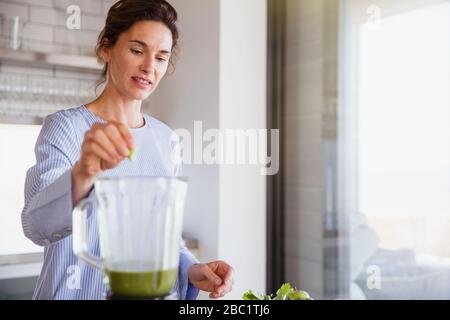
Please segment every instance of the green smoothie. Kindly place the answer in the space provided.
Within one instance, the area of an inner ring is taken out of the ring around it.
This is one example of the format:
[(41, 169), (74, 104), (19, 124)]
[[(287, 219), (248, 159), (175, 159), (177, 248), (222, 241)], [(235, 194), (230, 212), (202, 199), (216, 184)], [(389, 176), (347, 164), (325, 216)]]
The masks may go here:
[(110, 270), (106, 270), (106, 273), (109, 279), (109, 284), (111, 291), (114, 295), (125, 297), (147, 298), (154, 298), (166, 296), (174, 286), (177, 276), (177, 269), (167, 269), (169, 270), (145, 271), (130, 271)]

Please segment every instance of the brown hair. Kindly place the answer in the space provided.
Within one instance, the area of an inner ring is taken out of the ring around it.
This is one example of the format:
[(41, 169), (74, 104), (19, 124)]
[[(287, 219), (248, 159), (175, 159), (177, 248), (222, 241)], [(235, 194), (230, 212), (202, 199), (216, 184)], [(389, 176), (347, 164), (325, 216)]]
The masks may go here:
[[(169, 67), (174, 69), (176, 57), (179, 49), (178, 44), (179, 35), (176, 23), (178, 15), (175, 9), (165, 0), (120, 0), (111, 7), (108, 12), (104, 28), (101, 32), (98, 38), (95, 50), (97, 58), (100, 63), (104, 63), (100, 53), (103, 48), (110, 48), (114, 46), (121, 34), (131, 28), (134, 23), (145, 20), (160, 22), (170, 29), (172, 36), (172, 54), (169, 61)], [(106, 62), (103, 68), (101, 77), (98, 81), (95, 89), (107, 80), (108, 64)]]

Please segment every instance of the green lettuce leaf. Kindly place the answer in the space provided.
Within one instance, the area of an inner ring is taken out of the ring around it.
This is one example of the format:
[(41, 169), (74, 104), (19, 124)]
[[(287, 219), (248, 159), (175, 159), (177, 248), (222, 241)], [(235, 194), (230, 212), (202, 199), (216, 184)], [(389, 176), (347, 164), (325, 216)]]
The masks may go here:
[(252, 291), (253, 290), (250, 290), (245, 293), (244, 292), (243, 299), (244, 300), (260, 300), (260, 298), (255, 295)]
[(297, 290), (292, 292), (287, 295), (289, 301), (290, 300), (311, 300), (311, 299), (308, 293), (304, 291)]
[(285, 283), (279, 288), (276, 294), (275, 300), (287, 300), (288, 298), (288, 294), (292, 292), (294, 290), (290, 284), (291, 283)]
[(290, 283), (284, 283), (277, 291), (274, 297), (273, 294), (267, 295), (260, 295), (254, 294), (252, 290), (247, 291), (243, 296), (243, 300), (312, 300), (307, 292), (299, 290), (293, 287), (292, 287)]

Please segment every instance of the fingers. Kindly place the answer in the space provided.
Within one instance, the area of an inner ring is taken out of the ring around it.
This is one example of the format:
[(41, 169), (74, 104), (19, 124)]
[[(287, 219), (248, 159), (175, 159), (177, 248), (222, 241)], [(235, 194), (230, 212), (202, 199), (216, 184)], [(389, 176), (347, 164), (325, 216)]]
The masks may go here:
[(134, 145), (133, 137), (129, 131), (123, 124), (111, 122), (107, 124), (98, 124), (94, 125), (92, 129), (86, 133), (85, 138), (87, 144), (94, 142), (106, 151), (110, 157), (114, 158), (114, 161), (118, 161), (122, 160), (129, 155), (129, 149), (133, 149)]
[(224, 278), (224, 283), (227, 285), (232, 285), (232, 283), (234, 276), (234, 269), (230, 266), (228, 265), (229, 269), (228, 267), (228, 272), (226, 274)]
[(214, 292), (210, 293), (209, 297), (212, 298), (220, 298), (224, 296), (230, 292), (231, 290), (232, 292), (232, 287), (231, 285), (229, 286), (222, 286), (216, 289)]
[(85, 145), (83, 148), (84, 148), (84, 152), (92, 154), (103, 160), (111, 162), (116, 162), (116, 158), (94, 141), (89, 142), (91, 143)]
[(228, 293), (232, 290), (232, 284), (225, 284), (224, 282), (224, 284), (216, 288), (214, 292), (211, 294), (215, 297), (222, 297)]
[(118, 124), (114, 123), (110, 123), (105, 126), (104, 131), (108, 138), (113, 144), (116, 149), (116, 150), (122, 157), (126, 157), (129, 153), (128, 143), (125, 140), (118, 128)]
[(216, 292), (213, 293), (210, 293), (209, 297), (215, 299), (222, 297)]
[(135, 148), (133, 136), (132, 135), (127, 127), (121, 123), (115, 123), (117, 127), (118, 130), (122, 136), (122, 137), (126, 142), (127, 145), (129, 149), (133, 149)]
[(81, 151), (78, 174), (86, 176), (94, 177), (106, 170), (114, 168), (129, 155), (130, 150), (134, 149), (134, 143), (132, 134), (123, 124), (116, 122), (110, 122), (106, 123), (95, 123), (92, 128), (85, 133), (84, 140), (81, 147)]
[(97, 144), (103, 149), (116, 161), (120, 160), (121, 156), (122, 157), (116, 149), (115, 145), (113, 143), (108, 137), (104, 131), (100, 129), (99, 129), (86, 133), (86, 145), (89, 145), (95, 143)]
[(216, 286), (221, 284), (222, 283), (222, 279), (217, 275), (205, 264), (202, 267), (202, 273)]
[(215, 289), (210, 295), (211, 298), (218, 298), (222, 297), (228, 293), (232, 290), (233, 279), (234, 275), (234, 270), (231, 266), (224, 262), (220, 262), (220, 268), (225, 271), (222, 284), (216, 288)]

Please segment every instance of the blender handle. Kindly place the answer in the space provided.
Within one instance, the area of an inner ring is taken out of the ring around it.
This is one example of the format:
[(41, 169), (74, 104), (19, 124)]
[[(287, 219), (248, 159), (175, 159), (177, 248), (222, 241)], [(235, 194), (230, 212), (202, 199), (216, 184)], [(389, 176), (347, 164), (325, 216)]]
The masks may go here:
[(88, 252), (87, 239), (88, 235), (87, 234), (88, 229), (87, 218), (87, 208), (89, 205), (93, 205), (95, 200), (90, 199), (92, 198), (88, 198), (82, 200), (77, 204), (73, 210), (72, 218), (72, 222), (73, 250), (76, 255), (87, 263), (93, 266), (101, 271), (104, 269), (101, 257), (97, 257)]

